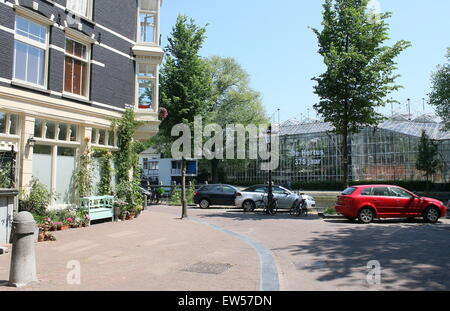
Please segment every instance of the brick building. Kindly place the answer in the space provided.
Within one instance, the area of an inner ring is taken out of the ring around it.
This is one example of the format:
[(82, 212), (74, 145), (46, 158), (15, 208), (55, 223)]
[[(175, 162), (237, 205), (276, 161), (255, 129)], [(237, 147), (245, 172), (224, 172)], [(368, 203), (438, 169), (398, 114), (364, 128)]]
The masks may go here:
[(158, 132), (158, 71), (164, 54), (160, 46), (159, 19), (162, 0), (0, 0), (0, 151), (10, 150), (12, 145), (17, 152), (18, 187), (26, 187), (34, 175), (51, 190), (60, 195), (54, 205), (65, 205), (70, 203), (71, 181), (86, 137), (92, 138), (89, 143), (93, 146), (116, 150), (117, 138), (111, 127), (111, 119), (120, 118), (126, 108), (135, 109), (138, 119), (145, 122), (137, 132), (136, 139), (147, 139)]

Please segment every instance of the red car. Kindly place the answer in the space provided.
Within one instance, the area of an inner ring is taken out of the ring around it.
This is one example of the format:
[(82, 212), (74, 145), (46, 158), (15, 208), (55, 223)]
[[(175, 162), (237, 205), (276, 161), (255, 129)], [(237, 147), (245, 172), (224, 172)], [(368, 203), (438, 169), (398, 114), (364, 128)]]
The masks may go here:
[(408, 218), (423, 217), (426, 222), (435, 223), (441, 218), (446, 216), (447, 209), (441, 201), (434, 199), (425, 197), (421, 197), (407, 190), (397, 186), (387, 185), (365, 185), (363, 186), (353, 186), (348, 188), (337, 198), (336, 209), (337, 212), (352, 221), (358, 219), (363, 223), (370, 223), (376, 218)]

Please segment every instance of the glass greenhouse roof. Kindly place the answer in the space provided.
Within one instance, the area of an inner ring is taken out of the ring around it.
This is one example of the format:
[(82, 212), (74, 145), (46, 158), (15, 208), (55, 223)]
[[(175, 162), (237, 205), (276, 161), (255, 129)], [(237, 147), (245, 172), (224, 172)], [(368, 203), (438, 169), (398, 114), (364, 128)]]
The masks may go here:
[[(423, 129), (432, 140), (450, 140), (450, 131), (444, 131), (444, 125), (438, 117), (430, 114), (426, 114), (424, 115), (418, 116), (409, 120), (409, 117), (404, 115), (396, 115), (386, 120), (378, 125), (378, 128), (411, 136), (420, 137)], [(329, 123), (310, 120), (303, 122), (296, 120), (289, 120), (281, 124), (280, 129), (280, 136), (295, 135), (330, 132), (335, 128)]]

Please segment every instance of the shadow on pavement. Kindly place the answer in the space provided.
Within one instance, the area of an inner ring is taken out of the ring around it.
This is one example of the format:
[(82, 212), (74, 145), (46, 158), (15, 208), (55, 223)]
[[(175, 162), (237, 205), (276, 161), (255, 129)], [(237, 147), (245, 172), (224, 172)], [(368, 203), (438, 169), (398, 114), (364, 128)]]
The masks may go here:
[[(378, 260), (382, 266), (381, 285), (383, 289), (420, 290), (450, 290), (450, 259), (449, 235), (439, 230), (434, 230), (428, 226), (409, 226), (405, 220), (390, 220), (381, 222), (385, 224), (405, 224), (394, 226), (384, 226), (380, 224), (347, 226), (334, 228), (332, 231), (314, 232), (314, 237), (307, 239), (302, 244), (276, 249), (289, 251), (293, 256), (298, 256), (297, 262), (302, 263), (303, 258), (307, 255), (319, 258), (321, 265), (310, 265), (304, 264), (296, 265), (299, 271), (318, 272), (316, 279), (323, 282), (342, 279), (342, 287), (358, 284), (366, 284), (365, 275), (371, 270), (367, 268), (368, 261)], [(331, 220), (327, 222), (342, 222), (335, 220)], [(417, 220), (418, 224), (423, 223)]]
[(234, 211), (227, 210), (229, 211), (221, 211), (216, 213), (212, 213), (208, 214), (198, 215), (198, 217), (205, 218), (225, 218), (234, 220), (245, 221), (251, 220), (258, 221), (277, 219), (282, 220), (317, 220), (321, 218), (316, 215), (309, 215), (306, 217), (299, 217), (291, 216), (288, 211), (278, 212), (276, 215), (272, 216), (266, 214), (262, 211), (258, 211), (250, 213), (244, 213), (241, 209), (241, 211)]

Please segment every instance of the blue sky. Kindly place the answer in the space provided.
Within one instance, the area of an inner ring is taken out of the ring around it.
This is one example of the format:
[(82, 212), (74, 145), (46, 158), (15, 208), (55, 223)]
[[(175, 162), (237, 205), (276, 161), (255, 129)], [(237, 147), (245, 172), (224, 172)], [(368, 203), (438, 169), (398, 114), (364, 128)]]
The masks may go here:
[[(252, 87), (261, 93), (264, 105), (269, 116), (277, 116), (276, 110), (280, 109), (281, 120), (293, 118), (299, 119), (308, 115), (315, 117), (316, 113), (312, 107), (318, 100), (313, 91), (314, 82), (310, 80), (324, 71), (322, 59), (317, 53), (317, 40), (308, 26), (320, 27), (323, 0), (191, 0), (164, 0), (161, 16), (161, 29), (164, 47), (178, 14), (184, 14), (194, 18), (198, 25), (210, 24), (207, 28), (207, 39), (201, 52), (203, 56), (216, 55), (235, 58), (251, 76)], [(422, 99), (430, 92), (430, 75), (435, 70), (437, 65), (445, 62), (446, 49), (450, 46), (450, 0), (374, 0), (379, 2), (382, 11), (390, 11), (394, 15), (389, 19), (391, 44), (398, 40), (403, 39), (411, 42), (412, 46), (397, 58), (400, 77), (397, 82), (405, 87), (390, 96), (403, 104), (393, 106), (395, 112), (407, 112), (407, 98), (411, 99), (412, 111), (418, 113), (423, 111)], [(390, 105), (379, 111), (388, 114), (392, 113)], [(426, 106), (425, 111), (430, 112), (433, 108)]]

